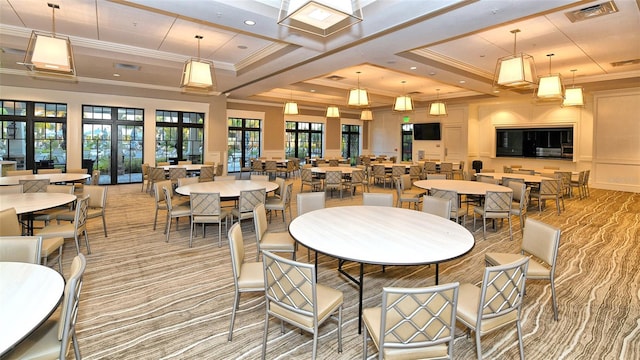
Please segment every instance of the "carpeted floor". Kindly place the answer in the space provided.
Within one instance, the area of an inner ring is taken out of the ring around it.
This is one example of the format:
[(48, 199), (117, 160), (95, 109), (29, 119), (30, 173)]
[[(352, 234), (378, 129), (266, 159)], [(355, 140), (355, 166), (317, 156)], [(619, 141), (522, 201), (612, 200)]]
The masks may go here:
[[(264, 322), (264, 296), (259, 294), (242, 294), (232, 342), (227, 339), (233, 293), (229, 250), (225, 234), (222, 248), (217, 246), (217, 227), (210, 226), (204, 239), (200, 230), (192, 248), (188, 248), (189, 231), (186, 218), (172, 228), (170, 242), (166, 244), (163, 231), (165, 213), (161, 213), (157, 230), (153, 231), (154, 197), (140, 191), (140, 184), (109, 186), (107, 209), (108, 238), (103, 237), (100, 219), (90, 220), (89, 231), (92, 250), (85, 275), (77, 329), (81, 351), (85, 359), (255, 359), (260, 357)], [(640, 194), (592, 189), (589, 199), (566, 199), (566, 210), (559, 217), (552, 206), (541, 213), (534, 211), (529, 216), (562, 228), (562, 235), (558, 261), (556, 286), (559, 304), (559, 322), (553, 320), (549, 282), (528, 281), (522, 316), (525, 356), (529, 359), (640, 359)], [(343, 353), (337, 353), (336, 324), (331, 321), (321, 327), (317, 352), (320, 359), (362, 359), (362, 336), (357, 333), (357, 288), (336, 271), (337, 260), (321, 255), (318, 282), (341, 289), (345, 293), (343, 343)], [(488, 251), (518, 252), (522, 236), (518, 220), (513, 217), (514, 241), (509, 241), (506, 224), (496, 232), (488, 231), (487, 240), (482, 240), (482, 230), (475, 232), (476, 246), (467, 256), (440, 265), (440, 283), (455, 281), (479, 283), (484, 265), (484, 253)], [(382, 286), (428, 286), (434, 284), (434, 267), (387, 267), (385, 272), (378, 266), (365, 266), (365, 307), (379, 306)], [(289, 326), (282, 335), (278, 323), (272, 320), (268, 339), (267, 359), (310, 358), (312, 337)], [(482, 337), (484, 359), (517, 359), (519, 354), (514, 326)], [(455, 341), (454, 355), (455, 359), (476, 359), (474, 339), (462, 336)], [(246, 222), (243, 226), (248, 259), (255, 260), (255, 238), (252, 222)], [(327, 201), (327, 206), (362, 204), (360, 193), (352, 199), (335, 196)], [(66, 243), (64, 264), (66, 273), (76, 249), (71, 242)], [(270, 225), (271, 230), (286, 230), (279, 214)], [(292, 213), (296, 216), (295, 195), (299, 190), (299, 180), (295, 180)], [(301, 247), (297, 260), (307, 261), (307, 250)], [(348, 264), (346, 268), (356, 272), (356, 264)], [(373, 192), (391, 191), (375, 186)]]

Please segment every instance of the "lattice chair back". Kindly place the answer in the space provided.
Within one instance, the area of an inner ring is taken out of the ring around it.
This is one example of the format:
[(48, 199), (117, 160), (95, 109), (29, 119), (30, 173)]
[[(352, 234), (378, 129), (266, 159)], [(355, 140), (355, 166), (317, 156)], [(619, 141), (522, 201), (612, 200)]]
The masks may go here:
[(239, 202), (238, 206), (241, 213), (252, 212), (256, 205), (260, 203), (265, 203), (266, 191), (265, 189), (258, 189), (256, 190), (249, 190), (240, 192)]
[(49, 179), (37, 179), (33, 180), (19, 179), (19, 183), (23, 188), (23, 193), (29, 193), (46, 192), (48, 186), (50, 182)]

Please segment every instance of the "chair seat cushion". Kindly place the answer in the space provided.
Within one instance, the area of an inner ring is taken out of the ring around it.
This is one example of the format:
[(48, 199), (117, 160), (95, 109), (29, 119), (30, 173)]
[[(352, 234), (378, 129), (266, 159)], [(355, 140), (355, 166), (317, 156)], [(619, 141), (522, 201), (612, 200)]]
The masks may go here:
[(241, 274), (238, 280), (238, 286), (240, 290), (251, 291), (256, 291), (264, 288), (264, 273), (263, 266), (261, 262), (246, 262), (241, 265), (240, 274)]
[[(460, 284), (459, 291), (456, 318), (462, 322), (467, 326), (473, 328), (475, 327), (478, 314), (478, 309), (480, 301), (481, 289), (477, 286), (468, 283)], [(517, 311), (513, 311), (502, 316), (490, 319), (482, 320), (481, 325), (480, 334), (483, 335), (493, 330), (517, 320)]]
[(193, 215), (193, 222), (196, 223), (218, 223), (228, 217), (229, 213), (229, 211), (225, 209), (220, 209), (220, 215)]
[[(427, 347), (398, 349), (391, 348), (387, 348), (383, 350), (384, 359), (403, 360), (418, 359), (441, 358), (446, 358), (448, 355), (448, 348), (446, 343)], [(363, 310), (363, 321), (377, 349), (380, 350), (379, 340), (380, 336), (381, 318), (382, 311), (380, 307), (375, 308), (368, 308)]]
[(191, 211), (190, 207), (181, 205), (177, 206), (172, 206), (172, 210), (171, 213), (172, 217), (176, 217), (189, 216), (191, 215)]
[(55, 251), (57, 250), (64, 245), (64, 238), (62, 237), (53, 237), (49, 238), (43, 239), (41, 249), (41, 257), (47, 257)]
[(75, 227), (73, 223), (66, 223), (64, 224), (54, 224), (48, 225), (41, 229), (34, 234), (37, 236), (42, 236), (44, 240), (44, 238), (58, 237), (69, 238), (75, 238)]
[(288, 232), (265, 232), (262, 237), (260, 244), (260, 250), (277, 251), (288, 251), (293, 252), (295, 248), (295, 241)]
[(51, 319), (49, 319), (39, 327), (30, 335), (22, 341), (10, 352), (2, 357), (5, 359), (19, 359), (23, 360), (28, 359), (34, 360), (39, 359), (58, 359), (61, 346), (61, 342), (58, 337), (59, 322)]
[[(521, 254), (501, 253), (485, 253), (485, 260), (494, 266), (499, 265), (511, 263), (526, 257), (526, 256)], [(528, 269), (526, 274), (528, 279), (550, 279), (550, 275), (551, 269), (545, 266), (539, 262), (534, 260), (530, 258)]]
[[(340, 291), (317, 283), (317, 304), (318, 324), (321, 323), (343, 304), (343, 293)], [(313, 320), (312, 316), (306, 316), (289, 310), (271, 301), (269, 310), (273, 313), (308, 330), (309, 331), (313, 331)]]

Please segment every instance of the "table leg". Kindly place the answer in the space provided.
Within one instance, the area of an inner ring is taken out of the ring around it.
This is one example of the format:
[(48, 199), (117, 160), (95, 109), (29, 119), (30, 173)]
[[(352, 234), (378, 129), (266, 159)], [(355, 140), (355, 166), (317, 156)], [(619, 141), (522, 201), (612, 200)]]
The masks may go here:
[(439, 283), (439, 263), (436, 263), (435, 266), (435, 285), (438, 285)]
[(359, 276), (358, 280), (350, 274), (349, 274), (340, 267), (338, 269), (339, 273), (340, 273), (346, 277), (359, 287), (359, 305), (358, 328), (358, 333), (361, 334), (362, 318), (363, 296), (363, 282), (364, 264), (360, 263)]

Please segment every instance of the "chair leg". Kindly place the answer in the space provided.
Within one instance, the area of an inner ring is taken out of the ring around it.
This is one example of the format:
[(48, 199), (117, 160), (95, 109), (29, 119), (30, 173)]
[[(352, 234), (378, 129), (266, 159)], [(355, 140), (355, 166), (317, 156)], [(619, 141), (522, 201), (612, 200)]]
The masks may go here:
[(478, 360), (482, 360), (481, 344), (480, 337), (480, 331), (478, 330), (475, 331), (476, 343), (476, 348)]
[(520, 321), (519, 318), (516, 322), (517, 328), (517, 333), (519, 346), (520, 358), (522, 360), (524, 360), (524, 354), (523, 343), (521, 327)]
[(88, 234), (86, 230), (83, 231), (86, 246), (87, 248), (87, 254), (91, 254), (90, 246), (89, 243)]
[(555, 283), (553, 277), (550, 279), (551, 284), (552, 300), (553, 304), (554, 316), (554, 320), (557, 321), (558, 319), (558, 310), (556, 294), (555, 289)]
[(262, 350), (262, 360), (266, 360), (266, 349), (268, 336), (269, 320), (269, 316), (268, 311), (267, 313), (265, 309), (265, 319), (264, 324), (265, 322), (264, 329), (263, 339)]
[(237, 307), (238, 309), (239, 297), (239, 293), (236, 289), (235, 293), (230, 323), (228, 338), (228, 341), (232, 341), (233, 330), (236, 312)]
[(104, 215), (103, 213), (102, 220), (103, 222), (104, 236), (107, 237), (107, 233), (106, 220)]

